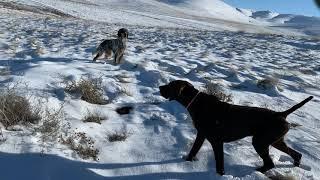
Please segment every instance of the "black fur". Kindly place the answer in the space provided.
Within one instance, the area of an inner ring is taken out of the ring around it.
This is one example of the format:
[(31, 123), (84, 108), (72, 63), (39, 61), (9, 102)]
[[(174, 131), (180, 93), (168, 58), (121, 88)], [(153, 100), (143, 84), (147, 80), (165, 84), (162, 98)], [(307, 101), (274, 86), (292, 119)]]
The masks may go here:
[(117, 37), (127, 38), (128, 39), (129, 32), (128, 31), (126, 28), (123, 28), (119, 29), (117, 35), (119, 36)]
[(169, 83), (168, 85), (160, 86), (160, 93), (164, 98), (177, 101), (187, 108), (197, 131), (197, 136), (193, 146), (190, 152), (186, 158), (187, 161), (191, 161), (195, 159), (197, 153), (206, 138), (211, 144), (214, 152), (216, 163), (216, 170), (218, 174), (223, 175), (224, 171), (223, 143), (237, 140), (249, 136), (253, 136), (252, 143), (256, 151), (263, 160), (264, 165), (256, 170), (264, 172), (274, 167), (274, 164), (269, 155), (269, 147), (270, 145), (287, 154), (293, 158), (295, 166), (299, 166), (302, 155), (298, 152), (287, 146), (284, 140), (284, 135), (289, 131), (289, 124), (286, 120), (286, 116), (302, 106), (313, 98), (312, 96), (284, 112), (278, 112), (263, 108), (253, 107), (234, 105), (219, 101), (217, 97), (203, 93), (201, 93), (189, 83), (185, 81), (177, 80)]

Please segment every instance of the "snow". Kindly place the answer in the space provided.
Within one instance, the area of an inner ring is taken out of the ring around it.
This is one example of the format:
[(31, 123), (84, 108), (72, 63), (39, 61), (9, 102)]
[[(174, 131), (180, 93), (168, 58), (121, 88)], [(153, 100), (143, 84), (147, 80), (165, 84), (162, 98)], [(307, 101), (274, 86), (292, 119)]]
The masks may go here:
[[(32, 126), (22, 127), (22, 131), (12, 131), (1, 128), (2, 136), (6, 141), (0, 142), (1, 180), (24, 179), (40, 180), (47, 179), (136, 179), (264, 179), (273, 175), (293, 176), (297, 179), (320, 179), (319, 141), (320, 113), (319, 107), (320, 101), (320, 51), (319, 40), (310, 36), (300, 36), (293, 32), (275, 28), (270, 28), (252, 20), (252, 24), (242, 24), (250, 19), (236, 14), (240, 12), (221, 1), (179, 1), (141, 1), (91, 0), (56, 1), (42, 0), (14, 0), (21, 3), (19, 11), (0, 2), (0, 69), (9, 68), (10, 74), (0, 75), (0, 87), (4, 87), (6, 83), (24, 82), (28, 84), (30, 95), (47, 98), (49, 108), (56, 108), (63, 102), (65, 117), (61, 133), (84, 132), (95, 141), (94, 145), (99, 151), (99, 161), (81, 159), (74, 151), (56, 140), (42, 142), (40, 133), (34, 133)], [(271, 147), (270, 152), (277, 167), (265, 175), (255, 171), (262, 163), (252, 146), (250, 137), (224, 145), (226, 175), (220, 177), (215, 172), (215, 163), (211, 146), (206, 141), (198, 155), (199, 160), (195, 162), (185, 162), (181, 157), (187, 154), (195, 137), (196, 132), (185, 108), (176, 102), (169, 102), (160, 96), (158, 86), (177, 79), (187, 80), (202, 90), (207, 82), (217, 82), (229, 93), (233, 95), (233, 103), (237, 104), (264, 107), (280, 111), (285, 110), (310, 95), (315, 96), (313, 100), (288, 117), (289, 122), (303, 125), (290, 130), (286, 138), (289, 145), (303, 154), (302, 164), (301, 168), (293, 167), (291, 158)], [(111, 103), (104, 105), (94, 105), (63, 92), (60, 76), (78, 80), (85, 75), (103, 78), (104, 95)], [(112, 38), (120, 27), (129, 28), (129, 42), (124, 64), (114, 65), (111, 61), (92, 63), (92, 52), (101, 39)], [(84, 123), (82, 119), (88, 110), (98, 110), (108, 118), (100, 124), (92, 123)], [(108, 142), (107, 134), (124, 128), (130, 132), (130, 136), (123, 142)], [(266, 90), (257, 87), (257, 82), (267, 77), (273, 77), (279, 79), (278, 85)], [(124, 105), (131, 105), (135, 108), (131, 114), (119, 116), (114, 110)], [(194, 14), (197, 8), (203, 8), (203, 3), (209, 4), (199, 16)], [(228, 13), (225, 17), (219, 19), (219, 11)], [(214, 5), (223, 9), (214, 11)], [(126, 89), (127, 93), (120, 93), (121, 89)], [(34, 7), (42, 6), (36, 12)]]

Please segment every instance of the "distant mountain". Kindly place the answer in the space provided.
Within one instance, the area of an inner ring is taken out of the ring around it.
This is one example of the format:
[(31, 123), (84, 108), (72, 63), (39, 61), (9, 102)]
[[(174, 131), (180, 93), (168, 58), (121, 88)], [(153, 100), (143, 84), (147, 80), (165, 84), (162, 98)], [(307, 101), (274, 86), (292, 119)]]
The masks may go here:
[(320, 17), (313, 17), (301, 15), (287, 14), (281, 14), (269, 11), (258, 11), (245, 9), (241, 9), (237, 8), (238, 11), (247, 16), (257, 20), (260, 21), (264, 22), (269, 23), (270, 26), (279, 26), (291, 28), (301, 30), (305, 33), (309, 35), (320, 35)]

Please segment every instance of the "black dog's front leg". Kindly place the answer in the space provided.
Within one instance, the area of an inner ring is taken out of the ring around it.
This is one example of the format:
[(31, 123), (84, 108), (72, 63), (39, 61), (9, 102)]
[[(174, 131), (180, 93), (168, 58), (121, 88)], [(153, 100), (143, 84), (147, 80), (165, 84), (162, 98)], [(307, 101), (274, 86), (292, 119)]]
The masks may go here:
[(205, 137), (199, 133), (197, 133), (197, 136), (192, 148), (190, 151), (190, 152), (186, 158), (185, 156), (185, 160), (187, 161), (191, 161), (195, 160), (196, 155), (200, 149), (205, 139)]
[(224, 157), (223, 146), (223, 142), (221, 141), (215, 141), (212, 139), (208, 139), (210, 143), (212, 146), (214, 152), (216, 163), (216, 172), (221, 175), (224, 175)]

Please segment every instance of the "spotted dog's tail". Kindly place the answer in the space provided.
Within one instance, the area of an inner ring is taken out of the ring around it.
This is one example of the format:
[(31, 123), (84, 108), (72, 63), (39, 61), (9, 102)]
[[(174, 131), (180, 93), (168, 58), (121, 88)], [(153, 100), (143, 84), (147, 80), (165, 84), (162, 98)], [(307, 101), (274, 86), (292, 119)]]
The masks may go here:
[(280, 115), (283, 117), (286, 117), (287, 116), (301, 107), (308, 102), (314, 97), (312, 96), (309, 97), (301, 102), (295, 105), (289, 109), (285, 111), (281, 112), (280, 111)]
[(102, 44), (105, 40), (106, 39), (102, 39), (102, 40), (98, 47), (95, 48), (92, 53), (92, 56), (96, 56), (97, 54), (102, 52), (103, 50)]

